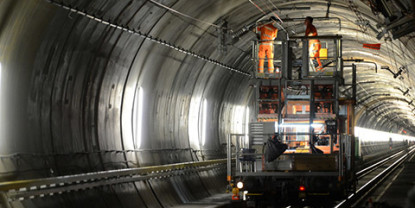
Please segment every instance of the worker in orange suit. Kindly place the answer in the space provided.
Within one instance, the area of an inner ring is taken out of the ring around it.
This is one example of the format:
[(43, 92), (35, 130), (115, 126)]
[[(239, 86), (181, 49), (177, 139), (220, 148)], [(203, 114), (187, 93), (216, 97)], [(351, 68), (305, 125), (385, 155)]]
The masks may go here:
[[(309, 39), (309, 54), (310, 60), (311, 60), (314, 67), (316, 67), (317, 71), (321, 71), (322, 69), (322, 65), (319, 52), (321, 48), (321, 44), (319, 40), (317, 39)], [(307, 16), (304, 22), (305, 26), (306, 24), (306, 29), (305, 36), (319, 36), (315, 27), (312, 23), (313, 22), (313, 18), (309, 16)]]
[[(273, 41), (277, 36), (278, 30), (276, 26), (273, 25), (277, 23), (278, 22), (276, 18), (272, 16), (269, 20), (270, 21), (266, 23), (257, 27), (256, 30), (260, 40), (258, 56), (259, 60), (258, 73), (264, 73), (264, 64), (265, 56), (267, 56), (268, 60), (268, 72), (270, 73), (274, 73), (274, 61), (273, 63), (274, 53)], [(276, 72), (279, 73), (279, 71)]]

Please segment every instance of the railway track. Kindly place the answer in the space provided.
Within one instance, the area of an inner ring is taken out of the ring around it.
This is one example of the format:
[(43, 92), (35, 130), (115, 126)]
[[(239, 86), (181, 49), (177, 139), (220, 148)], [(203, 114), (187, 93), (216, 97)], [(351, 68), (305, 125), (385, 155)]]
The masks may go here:
[(329, 202), (324, 204), (315, 204), (315, 202), (309, 202), (302, 205), (294, 204), (282, 206), (287, 208), (300, 207), (333, 207), (340, 208), (357, 207), (369, 197), (384, 181), (389, 176), (393, 174), (396, 169), (398, 169), (403, 162), (415, 155), (415, 145), (407, 150), (403, 150), (398, 152), (379, 161), (355, 173), (358, 180), (357, 186), (357, 190), (355, 193), (351, 194), (344, 200), (332, 203)]
[(201, 162), (193, 162), (179, 163), (167, 165), (153, 166), (138, 168), (134, 168), (87, 173), (55, 177), (23, 180), (4, 182), (0, 183), (0, 208), (3, 203), (8, 208), (14, 206), (10, 205), (15, 201), (19, 200), (32, 199), (36, 197), (42, 197), (51, 196), (68, 192), (89, 189), (102, 186), (125, 183), (147, 180), (155, 180), (169, 177), (196, 173), (201, 171), (205, 171), (215, 169), (226, 169), (226, 159), (222, 159), (220, 160), (212, 160)]
[(378, 162), (356, 173), (358, 179), (357, 190), (355, 193), (351, 194), (344, 200), (333, 206), (337, 208), (351, 207), (355, 207), (370, 195), (376, 188), (380, 186), (385, 179), (395, 171), (398, 167), (415, 153), (415, 147), (410, 147), (407, 151), (405, 150), (401, 151)]

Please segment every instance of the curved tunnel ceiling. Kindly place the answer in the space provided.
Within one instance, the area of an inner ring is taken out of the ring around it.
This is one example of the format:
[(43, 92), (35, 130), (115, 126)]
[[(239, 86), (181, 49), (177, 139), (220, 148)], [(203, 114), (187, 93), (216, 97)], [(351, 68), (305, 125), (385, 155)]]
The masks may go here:
[[(270, 9), (275, 10), (284, 21), (281, 25), (292, 35), (303, 35), (305, 30), (301, 20), (306, 16), (316, 17), (315, 23), (320, 35), (343, 35), (343, 59), (360, 59), (377, 63), (377, 70), (372, 64), (358, 63), (358, 104), (356, 112), (361, 111), (357, 124), (365, 127), (382, 128), (398, 131), (402, 126), (409, 129), (415, 127), (414, 102), (414, 73), (415, 41), (412, 33), (394, 40), (389, 31), (379, 40), (375, 37), (386, 28), (384, 16), (373, 14), (366, 2), (352, 1), (357, 10), (353, 11), (350, 1), (331, 1), (328, 14), (328, 1), (275, 1), (257, 0), (253, 1), (231, 0), (214, 1), (168, 0), (108, 0), (104, 1), (62, 0), (44, 1), (40, 0), (20, 1), (7, 0), (1, 2), (1, 29), (0, 45), (4, 48), (0, 51), (2, 107), (1, 154), (19, 154), (61, 155), (58, 160), (44, 160), (53, 164), (55, 174), (66, 174), (98, 170), (171, 163), (222, 157), (226, 133), (244, 133), (245, 114), (252, 92), (249, 75), (254, 66), (251, 57), (251, 41), (254, 35), (247, 33), (227, 43), (221, 53), (218, 35), (223, 29), (222, 24), (225, 19), (228, 25), (228, 38), (246, 26), (272, 13)], [(382, 43), (381, 50), (374, 50), (363, 48), (362, 43)], [(357, 19), (367, 21), (370, 25), (363, 29), (356, 24)], [(351, 81), (351, 68), (346, 66), (346, 81)], [(64, 164), (59, 163), (78, 153), (79, 157)], [(402, 66), (406, 66), (401, 75), (394, 78)], [(39, 170), (38, 177), (51, 174)], [(7, 168), (11, 172), (16, 171), (16, 167), (11, 166)], [(264, 13), (251, 3), (263, 9)], [(143, 118), (136, 117), (140, 112)], [(43, 163), (36, 168), (42, 169)], [(285, 37), (280, 33), (279, 38)]]

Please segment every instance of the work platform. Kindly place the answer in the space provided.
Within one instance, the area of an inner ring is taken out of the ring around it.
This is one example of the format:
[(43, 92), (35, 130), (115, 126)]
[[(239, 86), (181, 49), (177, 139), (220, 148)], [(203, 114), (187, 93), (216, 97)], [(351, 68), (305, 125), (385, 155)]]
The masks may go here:
[[(274, 57), (272, 60), (275, 70), (280, 72), (269, 74), (267, 68), (270, 59), (266, 58), (264, 60), (265, 73), (258, 73), (258, 68), (259, 60), (258, 56), (260, 41), (252, 41), (252, 59), (256, 67), (252, 74), (258, 79), (278, 79), (282, 78), (291, 80), (292, 79), (299, 79), (333, 77), (343, 77), (342, 43), (341, 36), (335, 35), (337, 36), (320, 36), (310, 37), (306, 36), (298, 37), (290, 37), (289, 40), (277, 41), (273, 41)], [(309, 52), (309, 40), (313, 39), (320, 39), (322, 47), (320, 50), (320, 54), (319, 58), (322, 64), (322, 69), (318, 71), (319, 67), (315, 65), (317, 62), (315, 57), (310, 57)]]
[[(240, 181), (248, 185), (243, 189), (255, 197), (267, 192), (276, 192), (281, 194), (281, 198), (292, 196), (299, 194), (297, 189), (291, 190), (287, 187), (307, 187), (308, 191), (298, 196), (303, 198), (311, 195), (328, 193), (338, 197), (355, 189), (354, 162), (354, 149), (353, 122), (356, 80), (354, 76), (351, 83), (345, 83), (343, 75), (342, 45), (341, 36), (322, 36), (318, 37), (296, 37), (281, 41), (274, 41), (274, 68), (278, 68), (281, 72), (272, 74), (258, 73), (257, 68), (253, 69), (255, 92), (253, 99), (256, 121), (249, 123), (249, 134), (229, 134), (227, 139), (228, 153), (228, 181)], [(325, 51), (322, 61), (323, 67), (322, 71), (317, 71), (314, 64), (315, 57), (309, 57), (309, 39), (320, 39)], [(253, 42), (253, 59), (257, 67), (258, 61), (258, 42)], [(278, 155), (273, 159), (269, 159), (271, 154)], [(264, 60), (266, 67), (269, 60)], [(352, 72), (355, 76), (355, 66)], [(315, 185), (321, 183), (326, 185)]]

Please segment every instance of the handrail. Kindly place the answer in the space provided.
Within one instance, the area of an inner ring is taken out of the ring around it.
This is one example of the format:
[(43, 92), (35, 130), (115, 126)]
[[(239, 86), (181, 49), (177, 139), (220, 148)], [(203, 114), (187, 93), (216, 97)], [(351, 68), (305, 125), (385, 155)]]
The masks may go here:
[(295, 39), (340, 39), (343, 37), (340, 35), (334, 35), (330, 36), (296, 36), (290, 37), (290, 40)]

